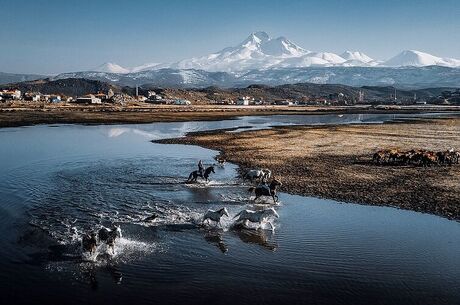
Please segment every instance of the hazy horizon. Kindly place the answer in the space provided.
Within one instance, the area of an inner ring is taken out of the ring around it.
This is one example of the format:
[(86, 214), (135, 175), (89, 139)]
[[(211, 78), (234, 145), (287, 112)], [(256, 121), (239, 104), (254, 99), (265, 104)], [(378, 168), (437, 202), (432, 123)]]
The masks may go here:
[(460, 58), (460, 43), (458, 38), (460, 3), (451, 0), (434, 3), (427, 1), (387, 1), (370, 4), (366, 1), (252, 1), (248, 3), (241, 1), (201, 1), (197, 3), (177, 1), (139, 1), (135, 4), (123, 1), (36, 1), (32, 2), (4, 0), (0, 16), (3, 23), (0, 29), (0, 36), (4, 42), (0, 51), (0, 72), (50, 74), (91, 69), (105, 62), (113, 62), (128, 68), (152, 62), (172, 62), (187, 58), (204, 55), (238, 44), (252, 32), (264, 31), (273, 37), (284, 36), (305, 49), (341, 53), (346, 50), (361, 51), (376, 59), (387, 59), (406, 49), (414, 49), (444, 57)]

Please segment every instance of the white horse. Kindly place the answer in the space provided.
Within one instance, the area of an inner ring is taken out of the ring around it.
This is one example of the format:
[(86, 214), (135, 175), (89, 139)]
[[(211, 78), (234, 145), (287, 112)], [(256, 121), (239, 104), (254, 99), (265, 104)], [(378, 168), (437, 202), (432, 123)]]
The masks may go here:
[[(264, 222), (267, 218), (272, 217), (280, 218), (279, 217), (279, 216), (277, 212), (276, 212), (274, 208), (270, 208), (268, 209), (257, 211), (247, 210), (243, 210), (234, 216), (234, 218), (238, 217), (237, 221), (236, 219), (236, 223), (238, 223), (243, 222), (246, 227), (247, 227), (248, 223), (249, 222), (262, 224), (260, 223)], [(274, 225), (270, 222), (268, 222), (273, 230), (274, 230)]]
[(221, 218), (225, 215), (225, 216), (229, 217), (229, 215), (227, 210), (225, 207), (216, 211), (212, 210), (208, 210), (204, 215), (202, 223), (205, 223), (205, 221), (208, 221), (209, 224), (209, 220), (215, 221), (218, 226), (220, 223)]
[(272, 174), (271, 170), (264, 168), (266, 169), (262, 169), (263, 174), (264, 172), (263, 180), (267, 181), (271, 178)]
[(244, 177), (248, 179), (249, 179), (252, 183), (254, 179), (261, 179), (265, 176), (265, 172), (264, 174), (263, 170), (255, 169), (251, 170), (249, 170)]

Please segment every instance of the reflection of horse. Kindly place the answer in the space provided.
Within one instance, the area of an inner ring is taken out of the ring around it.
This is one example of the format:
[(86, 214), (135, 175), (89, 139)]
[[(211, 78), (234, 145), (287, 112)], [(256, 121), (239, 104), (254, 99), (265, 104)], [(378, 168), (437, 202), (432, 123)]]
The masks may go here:
[(115, 254), (115, 250), (114, 248), (115, 244), (115, 240), (122, 237), (121, 228), (118, 226), (114, 226), (113, 228), (109, 229), (102, 227), (98, 232), (98, 238), (100, 242), (105, 242), (108, 247), (112, 249), (112, 253)]
[(82, 246), (83, 252), (88, 252), (92, 255), (96, 250), (97, 246), (97, 240), (96, 233), (92, 232), (91, 233), (87, 233), (82, 236)]
[[(278, 218), (279, 216), (277, 212), (276, 212), (274, 208), (270, 208), (265, 210), (257, 211), (247, 210), (243, 210), (234, 216), (234, 218), (238, 217), (238, 218), (235, 223), (237, 224), (242, 223), (247, 227), (249, 222), (255, 223), (259, 223), (260, 224), (270, 217), (274, 217)], [(273, 223), (269, 222), (270, 226), (274, 229)]]
[(210, 210), (208, 210), (205, 214), (203, 218), (203, 222), (211, 220), (217, 223), (218, 226), (220, 223), (221, 218), (225, 215), (225, 216), (229, 217), (229, 215), (227, 210), (225, 207), (216, 211)]
[(223, 240), (222, 235), (220, 232), (210, 231), (204, 237), (206, 241), (217, 246), (222, 253), (224, 253), (228, 252), (228, 248), (226, 244), (225, 244)]
[(255, 244), (259, 245), (269, 250), (274, 251), (278, 248), (277, 244), (273, 238), (273, 234), (271, 231), (263, 230), (250, 230), (243, 228), (238, 228), (233, 231), (244, 243)]
[(204, 178), (207, 183), (211, 172), (214, 173), (215, 173), (214, 168), (214, 166), (209, 166), (211, 167), (206, 168), (203, 174), (202, 174), (197, 170), (191, 172), (187, 181), (188, 182), (197, 182), (197, 178), (199, 177)]
[(255, 192), (255, 199), (253, 200), (256, 200), (262, 196), (271, 196), (275, 204), (278, 201), (277, 188), (283, 185), (282, 184), (281, 182), (275, 179), (274, 178), (268, 186), (265, 184), (261, 184), (256, 187), (252, 187), (247, 190), (250, 192)]

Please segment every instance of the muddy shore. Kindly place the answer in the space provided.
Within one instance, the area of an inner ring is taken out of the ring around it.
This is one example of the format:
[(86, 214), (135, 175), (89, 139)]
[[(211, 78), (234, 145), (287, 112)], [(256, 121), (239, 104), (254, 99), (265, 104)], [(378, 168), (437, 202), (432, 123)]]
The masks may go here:
[(187, 106), (170, 106), (158, 105), (154, 106), (143, 103), (124, 106), (104, 105), (94, 106), (90, 105), (84, 106), (67, 104), (59, 105), (33, 106), (24, 104), (0, 105), (0, 127), (11, 127), (41, 124), (133, 124), (160, 122), (197, 121), (205, 121), (231, 119), (240, 116), (290, 114), (327, 114), (334, 113), (338, 114), (355, 113), (414, 113), (440, 111), (460, 111), (459, 107), (453, 106), (449, 107), (435, 106), (424, 107), (410, 106), (405, 107), (393, 106), (378, 108), (367, 106), (332, 106), (326, 107), (312, 106), (304, 107), (282, 106), (217, 106), (209, 105)]
[(383, 148), (398, 148), (403, 149), (422, 148), (436, 151), (451, 148), (460, 149), (460, 118), (438, 120), (421, 120), (410, 122), (373, 125), (362, 125), (277, 127), (269, 130), (247, 131), (239, 133), (228, 133), (221, 131), (188, 134), (185, 138), (163, 140), (158, 142), (197, 145), (221, 151), (222, 156), (233, 163), (240, 165), (242, 171), (251, 168), (270, 168), (283, 183), (282, 191), (294, 194), (332, 199), (344, 202), (394, 207), (439, 215), (451, 219), (460, 220), (460, 165), (446, 166), (434, 166), (425, 168), (412, 165), (377, 165), (372, 163), (372, 154), (375, 150)]

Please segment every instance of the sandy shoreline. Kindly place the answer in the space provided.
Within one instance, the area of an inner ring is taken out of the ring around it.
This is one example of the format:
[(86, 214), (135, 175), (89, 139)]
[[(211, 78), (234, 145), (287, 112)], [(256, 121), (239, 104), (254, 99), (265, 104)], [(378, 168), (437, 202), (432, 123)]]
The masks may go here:
[(390, 147), (404, 149), (421, 148), (433, 150), (444, 150), (453, 147), (460, 150), (460, 118), (439, 120), (420, 120), (411, 122), (371, 125), (361, 125), (277, 127), (269, 130), (247, 131), (239, 133), (227, 133), (220, 131), (188, 134), (185, 138), (162, 140), (158, 142), (197, 145), (217, 150), (228, 160), (239, 165), (243, 171), (249, 168), (267, 167), (271, 169), (284, 183), (282, 191), (294, 194), (332, 199), (345, 202), (387, 206), (435, 214), (460, 221), (460, 165), (427, 167), (392, 165), (376, 165), (371, 162), (372, 152), (378, 149)]
[(332, 113), (339, 114), (369, 113), (408, 113), (460, 111), (459, 107), (445, 107), (439, 106), (419, 107), (407, 106), (409, 107), (390, 106), (386, 108), (373, 108), (369, 106), (339, 106), (323, 107), (313, 106), (303, 107), (281, 106), (220, 106), (204, 105), (187, 107), (181, 106), (159, 106), (133, 105), (122, 107), (110, 105), (95, 106), (61, 105), (48, 105), (44, 108), (38, 106), (34, 107), (21, 104), (0, 107), (0, 127), (12, 127), (42, 124), (139, 124), (159, 122), (204, 121), (230, 119), (241, 116), (292, 114), (296, 115), (307, 114), (328, 114)]

